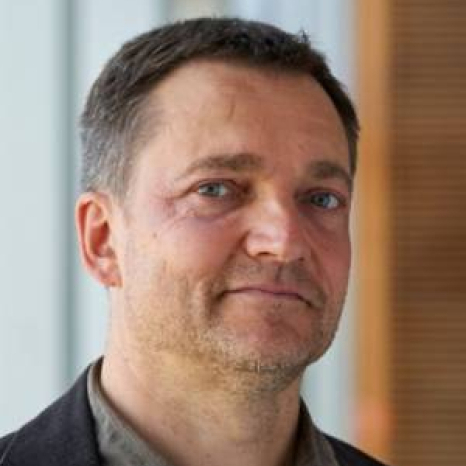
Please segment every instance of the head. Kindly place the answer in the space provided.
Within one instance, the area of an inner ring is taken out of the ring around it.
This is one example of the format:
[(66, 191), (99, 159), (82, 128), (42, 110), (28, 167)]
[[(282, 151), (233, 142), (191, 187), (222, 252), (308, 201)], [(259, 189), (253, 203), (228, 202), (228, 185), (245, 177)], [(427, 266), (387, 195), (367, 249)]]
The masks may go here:
[(201, 19), (180, 23), (149, 32), (127, 44), (110, 60), (91, 90), (82, 121), (84, 150), (83, 177), (84, 191), (77, 204), (77, 222), (82, 256), (89, 271), (110, 290), (113, 334), (128, 358), (140, 358), (148, 368), (166, 358), (176, 364), (218, 372), (272, 374), (273, 387), (283, 387), (326, 350), (335, 332), (345, 297), (350, 259), (348, 221), (356, 153), (357, 119), (349, 99), (305, 36), (292, 36), (266, 24), (224, 19)]

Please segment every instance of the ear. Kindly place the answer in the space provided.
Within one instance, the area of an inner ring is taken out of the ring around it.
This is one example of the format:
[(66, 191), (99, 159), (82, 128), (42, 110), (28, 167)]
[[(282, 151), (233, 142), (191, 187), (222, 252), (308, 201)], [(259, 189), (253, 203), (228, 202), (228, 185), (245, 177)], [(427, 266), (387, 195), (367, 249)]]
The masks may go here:
[(75, 220), (79, 247), (81, 259), (85, 267), (93, 277), (106, 287), (121, 287), (122, 282), (115, 245), (115, 236), (116, 220), (112, 217), (114, 206), (111, 198), (107, 195), (103, 193), (93, 192), (86, 192), (79, 197), (76, 204), (75, 215)]

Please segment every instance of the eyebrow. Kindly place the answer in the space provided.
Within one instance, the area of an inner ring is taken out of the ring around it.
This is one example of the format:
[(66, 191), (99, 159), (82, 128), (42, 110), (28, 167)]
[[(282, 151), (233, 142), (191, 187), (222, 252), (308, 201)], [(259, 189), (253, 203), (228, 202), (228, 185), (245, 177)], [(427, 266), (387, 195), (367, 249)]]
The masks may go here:
[[(239, 153), (211, 155), (191, 163), (176, 180), (184, 178), (197, 171), (210, 170), (219, 170), (223, 169), (235, 172), (258, 172), (264, 170), (266, 165), (264, 157), (256, 154), (244, 152)], [(353, 189), (353, 178), (343, 166), (336, 162), (325, 160), (311, 161), (303, 171), (307, 176), (321, 180), (340, 178), (346, 185), (351, 193)]]
[(318, 160), (320, 161), (311, 162), (308, 168), (307, 172), (312, 176), (318, 179), (323, 180), (335, 178), (340, 179), (345, 183), (350, 193), (353, 191), (353, 178), (350, 174), (348, 170), (338, 163), (332, 161), (324, 160)]
[(265, 165), (263, 157), (250, 153), (240, 152), (242, 153), (212, 155), (193, 162), (189, 165), (177, 179), (177, 180), (188, 176), (197, 171), (208, 170), (215, 170), (224, 169), (236, 172), (256, 172), (264, 169)]

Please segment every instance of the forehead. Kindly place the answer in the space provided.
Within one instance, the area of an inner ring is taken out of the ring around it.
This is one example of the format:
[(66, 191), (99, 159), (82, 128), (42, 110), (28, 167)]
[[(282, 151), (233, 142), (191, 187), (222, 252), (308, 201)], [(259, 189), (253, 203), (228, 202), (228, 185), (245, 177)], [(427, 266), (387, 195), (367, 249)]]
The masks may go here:
[(242, 63), (207, 60), (196, 60), (187, 63), (176, 70), (160, 83), (154, 91), (154, 95), (164, 112), (172, 113), (182, 111), (192, 111), (199, 112), (199, 103), (207, 100), (216, 105), (209, 108), (209, 112), (203, 112), (207, 115), (216, 110), (221, 112), (232, 100), (246, 102), (260, 102), (269, 106), (282, 106), (282, 111), (286, 112), (288, 108), (298, 116), (312, 118), (313, 116), (330, 118), (337, 125), (342, 126), (339, 116), (329, 97), (320, 85), (310, 76), (303, 73), (283, 71), (269, 67), (249, 66)]
[[(280, 156), (290, 157), (290, 164), (293, 155), (330, 157), (348, 167), (348, 144), (342, 122), (332, 102), (320, 85), (307, 75), (284, 72), (216, 61), (193, 61), (179, 68), (160, 83), (149, 98), (148, 107), (153, 107), (158, 116), (154, 136), (148, 145), (149, 151), (157, 146), (157, 153), (166, 157), (171, 153), (170, 167), (182, 166), (187, 160), (217, 153), (253, 152), (271, 160)], [(303, 160), (295, 160), (298, 166)]]

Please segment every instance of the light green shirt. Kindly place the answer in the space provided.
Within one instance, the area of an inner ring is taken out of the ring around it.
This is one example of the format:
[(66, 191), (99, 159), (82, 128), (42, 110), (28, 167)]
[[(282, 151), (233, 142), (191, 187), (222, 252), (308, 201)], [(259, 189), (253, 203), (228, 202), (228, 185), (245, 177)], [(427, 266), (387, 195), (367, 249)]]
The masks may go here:
[[(95, 420), (98, 446), (104, 466), (173, 466), (145, 442), (115, 411), (105, 398), (100, 388), (100, 375), (101, 359), (91, 366), (91, 369), (88, 374), (88, 395), (93, 416)], [(320, 431), (313, 424), (304, 402), (302, 402), (298, 428), (296, 452), (294, 466), (338, 466), (333, 450), (330, 444)]]

